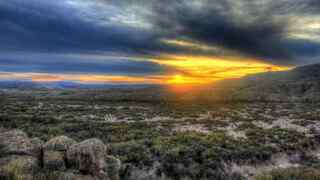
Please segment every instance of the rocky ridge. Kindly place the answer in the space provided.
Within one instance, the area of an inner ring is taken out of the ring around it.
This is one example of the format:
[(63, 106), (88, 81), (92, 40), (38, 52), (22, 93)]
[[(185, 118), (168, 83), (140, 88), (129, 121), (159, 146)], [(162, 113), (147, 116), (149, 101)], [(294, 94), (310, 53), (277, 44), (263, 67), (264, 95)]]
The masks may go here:
[(9, 180), (81, 180), (119, 180), (119, 172), (121, 165), (120, 160), (106, 154), (107, 147), (101, 140), (93, 138), (78, 143), (69, 137), (63, 136), (56, 137), (45, 143), (37, 138), (29, 138), (23, 131), (17, 130), (6, 131), (0, 131), (0, 179)]

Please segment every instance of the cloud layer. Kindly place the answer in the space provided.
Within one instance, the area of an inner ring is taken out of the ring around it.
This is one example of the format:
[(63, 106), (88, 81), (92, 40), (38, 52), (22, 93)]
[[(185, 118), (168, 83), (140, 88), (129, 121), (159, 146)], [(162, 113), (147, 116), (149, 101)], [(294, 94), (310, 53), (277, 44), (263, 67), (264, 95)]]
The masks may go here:
[(11, 72), (75, 73), (87, 73), (133, 75), (157, 75), (175, 71), (173, 67), (166, 67), (151, 61), (164, 55), (201, 56), (218, 58), (231, 57), (242, 57), (230, 59), (237, 61), (247, 58), (277, 65), (300, 65), (319, 62), (320, 52), (320, 4), (318, 0), (236, 0), (127, 0), (94, 0), (90, 1), (80, 0), (58, 0), (52, 1), (30, 0), (0, 1), (0, 71)]

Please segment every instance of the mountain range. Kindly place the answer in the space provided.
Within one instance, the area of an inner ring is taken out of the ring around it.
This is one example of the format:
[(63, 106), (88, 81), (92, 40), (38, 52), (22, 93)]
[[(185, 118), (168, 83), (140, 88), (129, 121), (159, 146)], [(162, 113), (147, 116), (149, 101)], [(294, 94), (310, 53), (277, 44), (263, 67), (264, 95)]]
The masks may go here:
[[(200, 94), (201, 99), (214, 100), (239, 101), (291, 101), (314, 102), (320, 102), (320, 64), (311, 64), (313, 65), (301, 66), (288, 71), (274, 72), (269, 72), (251, 75), (245, 77), (240, 79), (226, 80), (221, 81), (212, 85), (212, 88), (208, 88), (202, 93), (198, 93), (186, 92), (181, 96), (191, 98)], [(140, 89), (144, 92), (153, 91), (153, 94), (161, 92), (165, 89), (158, 85), (144, 84), (87, 84), (69, 81), (49, 82), (17, 81), (4, 81), (0, 81), (0, 89), (32, 90), (37, 89), (52, 90), (50, 89), (65, 90), (75, 89), (94, 90), (114, 89), (125, 90), (131, 90)]]
[(18, 80), (20, 81), (12, 80), (3, 80), (5, 81), (0, 81), (0, 89), (15, 89), (22, 90), (43, 89), (49, 89), (47, 90), (54, 89), (61, 89), (59, 90), (68, 89), (119, 89), (126, 89), (128, 88), (133, 89), (137, 89), (149, 87), (154, 85), (144, 84), (91, 84), (81, 83), (69, 81), (46, 82), (40, 82), (26, 81)]

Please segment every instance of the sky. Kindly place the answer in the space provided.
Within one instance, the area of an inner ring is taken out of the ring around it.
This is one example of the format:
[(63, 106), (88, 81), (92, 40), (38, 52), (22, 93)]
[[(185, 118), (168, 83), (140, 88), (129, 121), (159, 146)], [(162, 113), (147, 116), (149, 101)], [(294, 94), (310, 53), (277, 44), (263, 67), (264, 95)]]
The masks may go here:
[(217, 80), (242, 77), (249, 74), (263, 72), (287, 70), (299, 66), (320, 62), (320, 0), (314, 0), (160, 0), (57, 0), (53, 1), (35, 0), (11, 0), (9, 1), (0, 1), (0, 80), (30, 80), (40, 82), (63, 81), (74, 81), (86, 83), (137, 83), (168, 84), (196, 84), (211, 83)]

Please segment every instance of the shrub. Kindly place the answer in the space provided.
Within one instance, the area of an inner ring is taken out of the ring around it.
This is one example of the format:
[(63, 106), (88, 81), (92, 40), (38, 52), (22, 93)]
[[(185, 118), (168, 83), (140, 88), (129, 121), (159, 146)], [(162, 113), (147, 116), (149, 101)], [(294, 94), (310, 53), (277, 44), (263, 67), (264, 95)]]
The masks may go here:
[(258, 175), (252, 179), (256, 180), (320, 180), (320, 171), (315, 169), (305, 168), (289, 168), (287, 169), (276, 170), (260, 175)]

